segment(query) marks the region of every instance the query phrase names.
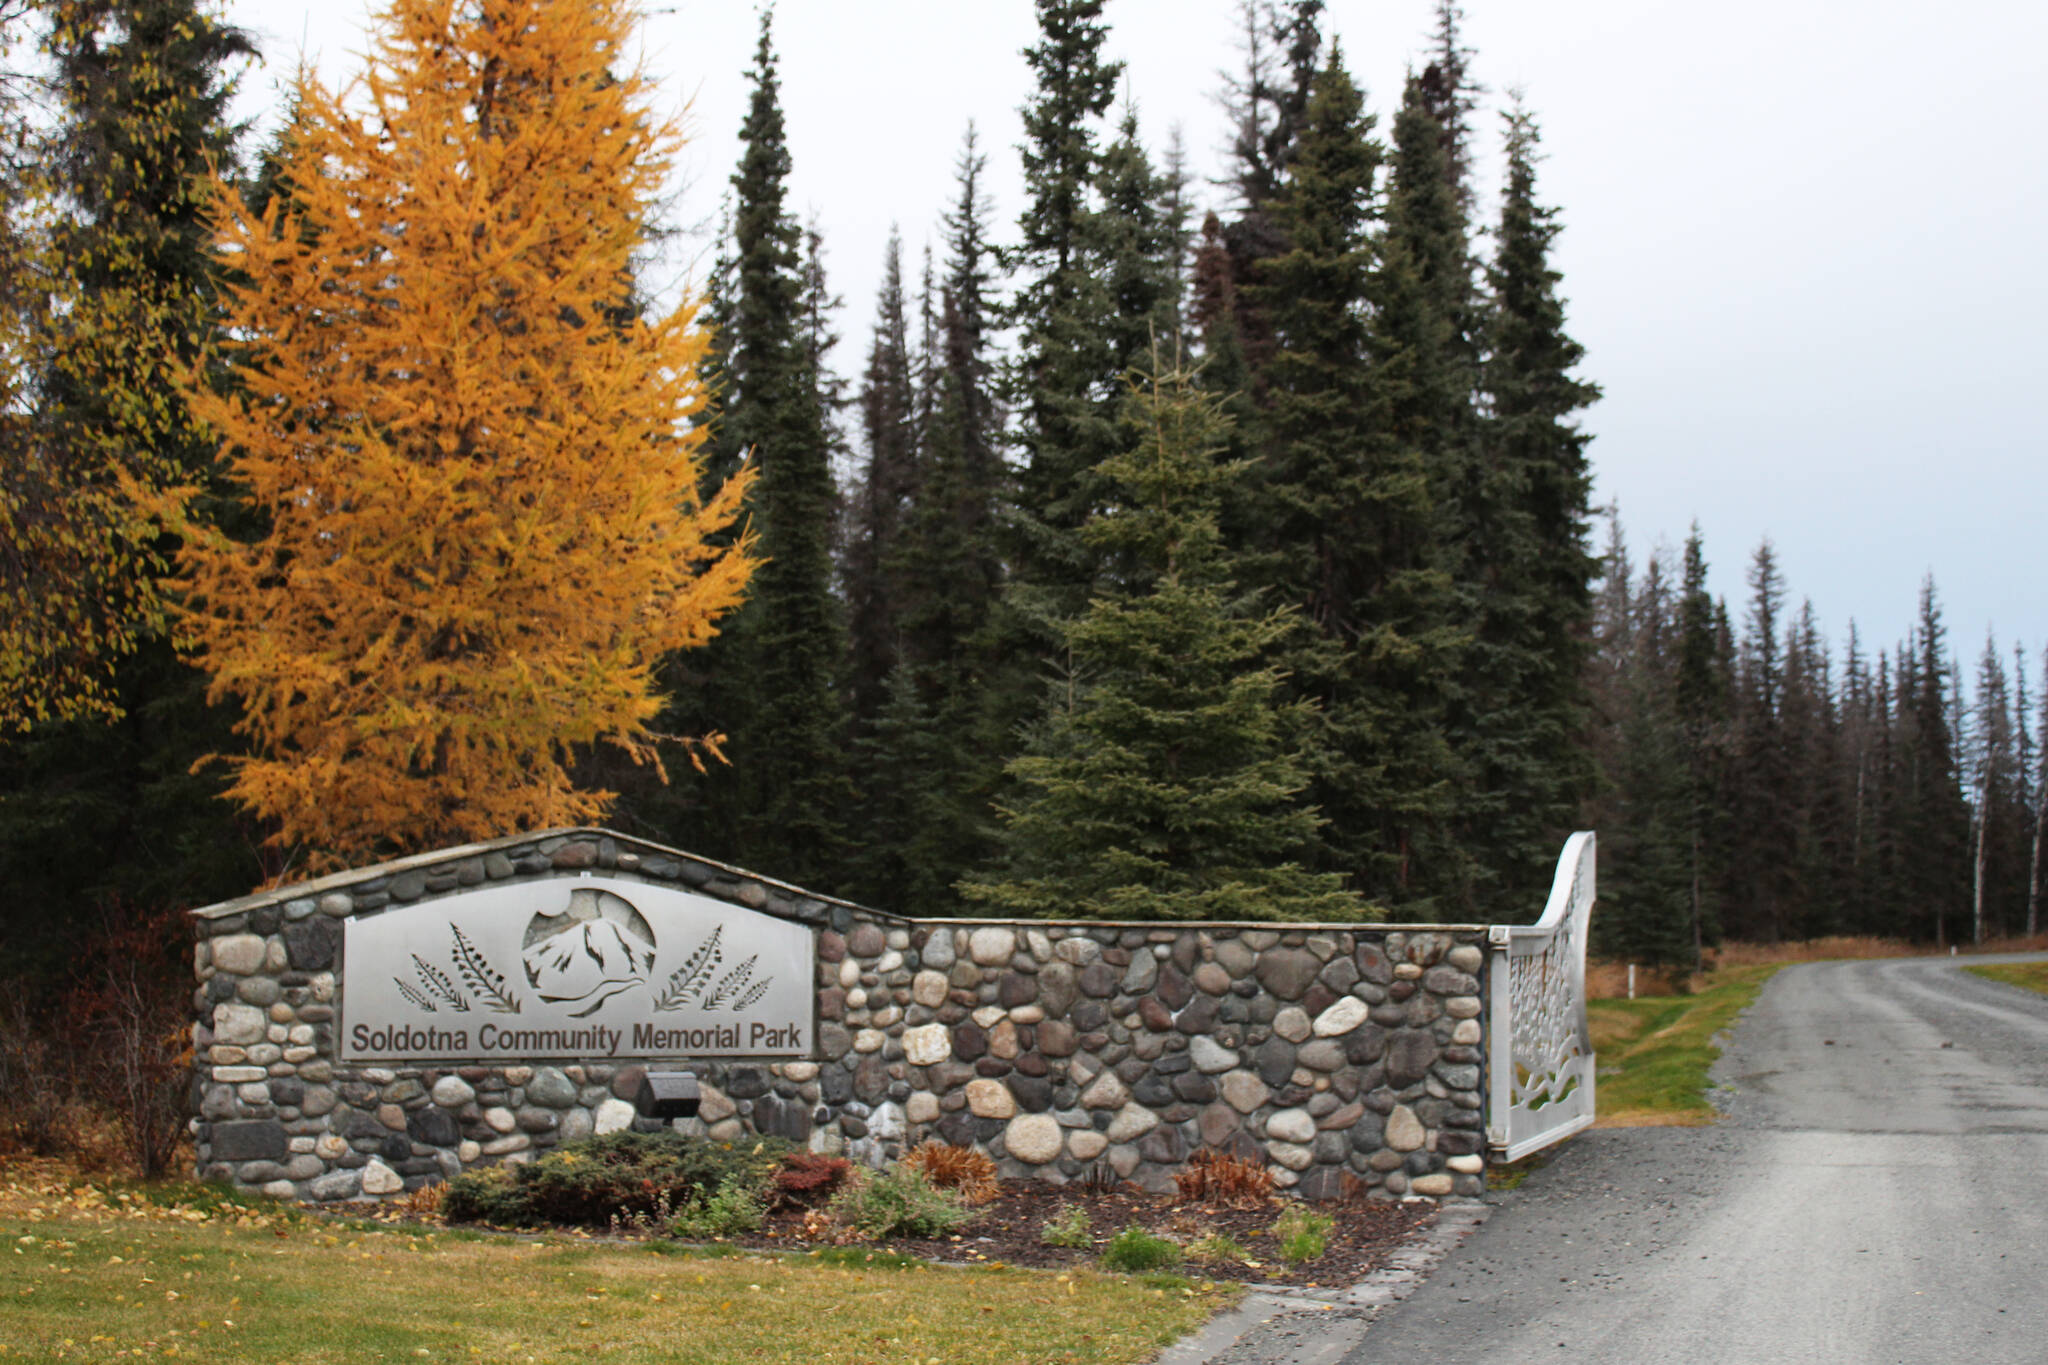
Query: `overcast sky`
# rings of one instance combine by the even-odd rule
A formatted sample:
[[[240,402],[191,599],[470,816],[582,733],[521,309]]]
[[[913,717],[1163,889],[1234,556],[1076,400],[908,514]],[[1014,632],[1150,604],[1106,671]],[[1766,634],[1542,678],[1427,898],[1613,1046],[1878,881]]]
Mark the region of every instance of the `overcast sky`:
[[[1764,535],[1774,540],[1795,600],[1810,596],[1838,649],[1852,616],[1867,642],[1892,643],[1908,629],[1921,576],[1935,573],[1956,652],[1973,668],[1988,626],[2038,658],[2048,636],[2042,525],[2048,502],[2042,398],[2048,287],[2042,237],[2048,218],[2048,6],[2037,0],[1730,0],[1708,7],[1628,0],[1466,0],[1466,36],[1490,99],[1480,121],[1487,198],[1497,173],[1499,92],[1520,86],[1544,125],[1541,196],[1564,210],[1559,254],[1572,331],[1589,351],[1583,370],[1607,395],[1587,416],[1600,499],[1616,499],[1637,552],[1701,522],[1717,591],[1741,614],[1747,557]],[[791,207],[821,224],[834,286],[844,295],[842,371],[858,372],[890,225],[899,223],[912,257],[937,232],[964,126],[975,119],[989,154],[999,233],[1011,229],[1020,206],[1017,111],[1031,84],[1020,52],[1035,36],[1029,0],[782,0],[775,20],[792,157]],[[677,0],[647,22],[648,65],[673,108],[688,104],[694,140],[683,155],[675,221],[710,220],[735,162],[757,11],[742,0]],[[1220,70],[1235,63],[1235,0],[1111,0],[1106,12],[1146,139],[1158,150],[1176,124],[1201,175],[1221,174]],[[330,81],[357,70],[370,8],[363,0],[228,0],[228,16],[257,35],[269,65],[244,79],[244,109],[265,122],[302,49]],[[1384,124],[1433,23],[1431,0],[1331,0],[1326,22]]]

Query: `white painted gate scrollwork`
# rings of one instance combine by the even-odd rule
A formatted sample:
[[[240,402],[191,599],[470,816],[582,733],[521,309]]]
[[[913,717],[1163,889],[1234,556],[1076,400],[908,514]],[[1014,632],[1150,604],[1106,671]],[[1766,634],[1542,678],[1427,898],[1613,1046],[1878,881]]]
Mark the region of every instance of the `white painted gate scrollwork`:
[[[1566,842],[1543,915],[1535,926],[1491,926],[1488,1141],[1496,1160],[1513,1161],[1591,1125],[1595,1115],[1595,1060],[1587,1021],[1585,965],[1590,914],[1595,898],[1595,835],[1579,831]]]

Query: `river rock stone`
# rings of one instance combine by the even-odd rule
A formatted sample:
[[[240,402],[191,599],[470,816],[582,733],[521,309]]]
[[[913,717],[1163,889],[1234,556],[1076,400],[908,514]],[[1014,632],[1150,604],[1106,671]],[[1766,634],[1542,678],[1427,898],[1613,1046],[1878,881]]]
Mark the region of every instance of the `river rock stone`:
[[[1016,936],[1013,930],[1007,928],[986,927],[974,929],[969,938],[969,955],[975,964],[985,967],[1008,965],[1015,952]]]
[[[952,1030],[942,1023],[933,1023],[905,1030],[903,1037],[904,1058],[912,1065],[931,1066],[945,1061],[952,1056]]]
[[[1004,1146],[1009,1155],[1027,1164],[1040,1165],[1053,1161],[1060,1155],[1063,1143],[1063,1132],[1054,1116],[1044,1113],[1026,1113],[1011,1119],[1004,1129]]]
[[[210,1134],[212,1160],[228,1162],[257,1161],[282,1161],[288,1156],[288,1135],[280,1122],[266,1119],[213,1124]]]
[[[592,1132],[600,1136],[629,1129],[638,1113],[631,1103],[612,1097],[601,1102],[592,1113]]]
[[[1271,1160],[1289,1170],[1299,1172],[1314,1164],[1315,1158],[1311,1147],[1281,1141],[1268,1142],[1267,1152]]]
[[[1385,1061],[1389,1083],[1398,1087],[1412,1084],[1423,1079],[1438,1056],[1436,1043],[1426,1030],[1408,1029],[1395,1033],[1389,1043]]]
[[[215,1006],[213,1012],[213,1029],[215,1037],[220,1043],[239,1046],[261,1043],[267,1036],[269,1021],[263,1010],[248,1004],[221,1003]]]
[[[1265,1127],[1268,1138],[1284,1142],[1303,1144],[1311,1142],[1316,1134],[1315,1120],[1302,1108],[1289,1108],[1278,1111],[1267,1118]]]
[[[1105,1070],[1080,1093],[1079,1103],[1086,1108],[1093,1110],[1117,1110],[1130,1101],[1130,1091],[1114,1071]]]
[[[446,1075],[436,1080],[430,1092],[434,1103],[441,1107],[458,1109],[472,1101],[475,1096],[474,1087],[457,1075]]]
[[[1350,995],[1341,998],[1320,1013],[1314,1021],[1313,1030],[1318,1037],[1331,1038],[1345,1034],[1365,1022],[1369,1013],[1369,1007],[1362,1001]]]
[[[968,1082],[965,1088],[970,1111],[978,1117],[993,1119],[1009,1119],[1017,1113],[1016,1101],[1010,1089],[999,1080],[980,1077]]]
[[[1210,1036],[1196,1035],[1188,1040],[1188,1055],[1197,1070],[1206,1075],[1216,1075],[1230,1070],[1240,1063],[1239,1054],[1223,1046]]]
[[[1257,1074],[1243,1070],[1231,1072],[1223,1077],[1220,1088],[1223,1101],[1240,1114],[1249,1115],[1266,1103],[1270,1095],[1270,1089]]]
[[[1312,954],[1300,949],[1279,948],[1267,952],[1258,959],[1254,972],[1257,980],[1272,995],[1283,1001],[1298,1000],[1317,977],[1322,965]]]
[[[1387,1119],[1383,1136],[1387,1147],[1397,1152],[1409,1152],[1421,1149],[1427,1140],[1426,1129],[1413,1110],[1405,1104],[1397,1105]]]
[[[550,1108],[564,1108],[576,1102],[578,1091],[576,1084],[558,1067],[543,1066],[536,1069],[526,1088],[526,1097],[529,1103]]]
[[[367,1195],[382,1196],[400,1192],[404,1186],[404,1179],[380,1158],[373,1157],[361,1171],[361,1191]]]
[[[1130,1143],[1146,1134],[1159,1125],[1160,1120],[1157,1114],[1135,1103],[1129,1103],[1122,1107],[1111,1120],[1106,1132],[1109,1142],[1116,1144]]]

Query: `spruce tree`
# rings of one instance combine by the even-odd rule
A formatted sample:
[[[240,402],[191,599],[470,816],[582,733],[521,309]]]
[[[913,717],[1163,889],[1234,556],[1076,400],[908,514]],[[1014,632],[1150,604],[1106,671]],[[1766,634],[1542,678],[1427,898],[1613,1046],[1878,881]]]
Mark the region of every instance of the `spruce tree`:
[[[1481,372],[1487,408],[1475,470],[1480,485],[1466,506],[1486,513],[1483,525],[1470,525],[1461,560],[1465,594],[1473,607],[1474,640],[1462,684],[1465,746],[1477,789],[1489,798],[1465,825],[1488,875],[1482,904],[1501,916],[1540,900],[1558,847],[1572,828],[1592,775],[1581,737],[1588,719],[1582,669],[1593,563],[1587,544],[1591,475],[1577,414],[1599,397],[1599,389],[1574,374],[1585,352],[1567,333],[1551,251],[1559,230],[1555,210],[1538,205],[1535,190],[1538,133],[1533,117],[1519,104],[1506,115],[1508,172],[1494,259],[1487,272],[1492,294],[1485,324],[1486,359]]]
[[[28,84],[0,75],[0,863],[11,869],[15,891],[0,918],[0,958],[48,957],[47,982],[64,981],[75,939],[96,922],[240,893],[269,872],[253,850],[265,833],[216,798],[226,782],[220,768],[192,769],[209,752],[236,752],[231,708],[207,705],[203,678],[180,661],[163,626],[165,599],[157,584],[176,542],[157,533],[119,485],[198,487],[192,515],[213,522],[227,513],[214,463],[216,440],[194,417],[172,380],[210,355],[220,340],[217,267],[206,254],[208,170],[235,173],[238,141],[228,113],[236,68],[254,52],[246,36],[193,0],[0,4],[0,58],[42,47],[48,100],[32,117]]]
[[[868,360],[858,399],[865,457],[851,501],[844,577],[849,619],[852,702],[856,723],[864,728],[879,714],[901,647],[899,614],[905,595],[902,567],[905,525],[913,513],[918,471],[917,392],[902,277],[900,236],[892,232],[885,253],[883,278]]]
[[[748,506],[762,564],[734,629],[736,649],[720,662],[752,703],[732,720],[727,755],[734,767],[706,786],[709,803],[737,802],[736,842],[727,855],[773,875],[824,886],[841,875],[845,835],[842,820],[853,799],[844,759],[849,724],[838,681],[845,650],[845,626],[833,589],[832,534],[837,502],[815,317],[822,311],[808,305],[805,239],[784,204],[790,166],[769,12],[763,13],[736,174],[730,321],[725,332],[721,443],[759,465]],[[821,291],[815,272],[809,272],[811,297]]]
[[[1019,472],[1017,561],[1020,575],[1054,595],[1053,612],[1078,606],[1074,593],[1088,581],[1085,561],[1072,534],[1088,513],[1087,474],[1114,448],[1114,410],[1104,410],[1120,359],[1102,328],[1111,310],[1096,248],[1096,194],[1101,163],[1095,128],[1112,100],[1122,64],[1103,61],[1102,0],[1036,0],[1041,39],[1024,53],[1037,79],[1037,91],[1023,111],[1026,142],[1021,149],[1027,203],[1018,223],[1020,242],[1006,257],[1007,266],[1025,276],[1006,318],[1018,331],[1018,354],[1008,382],[1018,417]]]
[[[914,494],[903,508],[899,551],[888,560],[897,644],[883,699],[863,741],[863,784],[869,814],[857,885],[871,903],[917,907],[917,913],[943,913],[956,900],[952,885],[971,868],[985,862],[990,852],[989,796],[998,781],[1002,746],[990,723],[985,692],[996,663],[990,618],[1003,573],[995,516],[1004,481],[998,442],[1000,414],[992,387],[989,207],[981,186],[985,163],[970,125],[958,166],[959,197],[945,219],[947,262],[927,353],[929,408],[917,462]]]
[[[1706,588],[1707,569],[1701,532],[1695,521],[1685,544],[1678,612],[1673,698],[1682,737],[1686,792],[1687,900],[1695,971],[1704,970],[1704,947],[1719,940],[1719,892],[1726,863],[1724,790],[1729,739],[1731,682],[1719,650],[1715,623],[1715,605]]]
[[[1219,530],[1219,510],[1243,470],[1219,461],[1222,414],[1183,371],[1155,369],[1155,379],[1127,404],[1130,451],[1107,458],[1098,470],[1104,505],[1081,529],[1087,544],[1120,571],[1100,581],[1090,606],[1063,631],[1073,670],[1057,689],[1029,752],[1009,764],[1020,796],[1004,810],[1007,863],[1001,875],[962,883],[962,893],[1003,913],[1117,919],[1325,919],[1358,916],[1365,907],[1334,876],[1301,867],[1318,819],[1298,798],[1307,778],[1295,746],[1301,706],[1280,701],[1281,670],[1263,660],[1296,624],[1290,614],[1247,601]]]

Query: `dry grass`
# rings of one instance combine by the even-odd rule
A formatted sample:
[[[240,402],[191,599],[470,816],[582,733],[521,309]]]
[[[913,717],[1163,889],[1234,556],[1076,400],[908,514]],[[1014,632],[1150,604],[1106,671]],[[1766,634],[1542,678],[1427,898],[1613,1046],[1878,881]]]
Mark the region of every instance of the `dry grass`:
[[[1193,1202],[1218,1203],[1236,1207],[1255,1207],[1268,1201],[1273,1197],[1274,1183],[1271,1172],[1263,1166],[1214,1149],[1205,1148],[1197,1151],[1174,1177],[1181,1199]]]
[[[1678,996],[1705,989],[1712,972],[1728,968],[1838,960],[1855,960],[1934,955],[1932,946],[1889,937],[1837,935],[1808,940],[1772,943],[1728,942],[1707,951],[1708,976],[1690,974],[1677,967],[1655,968],[1636,966],[1635,998]],[[1605,1000],[1628,998],[1628,963],[1618,960],[1600,960],[1587,963],[1588,999]],[[1976,946],[1962,945],[1960,955],[2048,951],[2048,933],[2027,937],[1997,938]]]
[[[0,1361],[164,1357],[232,1365],[349,1365],[368,1360],[469,1360],[579,1365],[599,1357],[623,1365],[834,1365],[839,1362],[940,1361],[997,1365],[1079,1362],[1136,1365],[1235,1299],[1230,1289],[1095,1274],[949,1269],[880,1258],[675,1255],[564,1236],[506,1237],[333,1222],[269,1205],[151,1205],[155,1187],[140,1193],[82,1186],[58,1169],[0,1164],[0,1241],[14,1254],[0,1255]]]
[[[934,1188],[955,1190],[969,1206],[981,1204],[995,1197],[1000,1190],[997,1168],[993,1160],[977,1148],[957,1146],[929,1139],[904,1156],[901,1165],[922,1173]]]

